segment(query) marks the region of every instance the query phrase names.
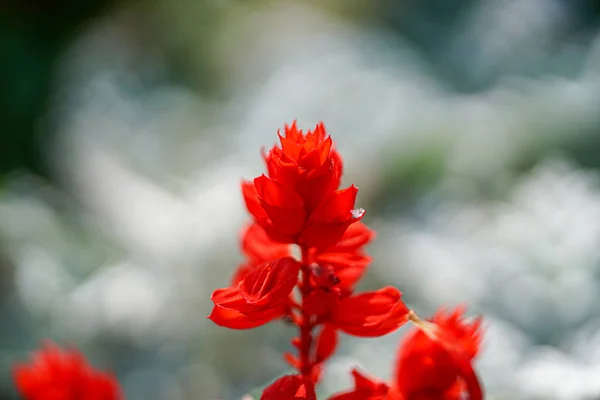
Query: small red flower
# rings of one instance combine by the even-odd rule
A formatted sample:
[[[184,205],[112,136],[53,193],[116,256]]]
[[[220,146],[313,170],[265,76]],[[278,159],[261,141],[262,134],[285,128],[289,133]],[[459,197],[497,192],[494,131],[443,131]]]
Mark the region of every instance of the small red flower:
[[[81,354],[74,350],[66,351],[62,350],[48,341],[42,349],[34,354],[32,362],[28,364],[21,364],[14,366],[13,375],[16,387],[23,398],[27,400],[118,400],[122,398],[118,383],[112,375],[93,369],[86,361]]]
[[[248,271],[236,285],[226,288],[214,290],[211,300],[215,303],[212,312],[208,318],[218,325],[234,329],[247,329],[257,327],[285,314],[289,303],[289,295],[297,283],[300,263],[289,257],[285,257],[261,264]]]
[[[473,359],[479,351],[481,342],[481,334],[480,329],[481,319],[477,319],[473,322],[469,323],[463,319],[464,308],[458,308],[448,315],[444,310],[440,310],[432,319],[435,338],[430,337],[421,330],[416,330],[407,336],[399,350],[396,368],[396,385],[400,391],[410,398],[414,397],[437,394],[438,398],[448,400],[461,398],[461,392],[467,392],[471,400],[481,398],[481,389],[471,364]]]
[[[297,375],[287,375],[278,379],[266,388],[264,390],[261,396],[260,400],[316,400],[316,396],[313,384],[309,380]]]
[[[482,320],[478,319],[470,324],[463,319],[464,309],[459,307],[449,316],[442,310],[435,315],[431,323],[422,329],[414,329],[400,345],[396,367],[395,379],[391,385],[367,377],[354,370],[355,389],[335,395],[328,400],[430,400],[481,400],[483,396],[477,377],[470,363],[479,351],[481,339],[480,326]]]
[[[333,142],[327,134],[323,123],[319,123],[314,130],[303,134],[302,130],[298,130],[295,122],[290,126],[285,125],[285,133],[283,137],[278,131],[281,147],[275,146],[264,156],[270,178],[278,181],[293,189],[301,196],[309,212],[315,208],[320,202],[339,187],[342,171],[342,161],[340,155],[332,148]]]

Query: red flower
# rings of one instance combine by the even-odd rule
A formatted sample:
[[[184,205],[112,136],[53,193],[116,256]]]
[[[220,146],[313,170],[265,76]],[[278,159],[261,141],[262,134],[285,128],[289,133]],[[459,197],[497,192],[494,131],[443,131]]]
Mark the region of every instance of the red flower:
[[[333,144],[331,138],[327,135],[323,123],[319,123],[314,130],[303,134],[302,130],[298,130],[295,122],[290,126],[285,125],[285,136],[278,135],[282,147],[275,146],[264,156],[267,166],[269,177],[282,183],[293,189],[301,196],[309,212],[315,208],[320,202],[339,187],[342,171],[342,160],[338,153],[332,148]]]
[[[212,312],[208,318],[218,325],[234,329],[247,329],[257,327],[285,314],[289,303],[289,295],[297,283],[300,263],[289,257],[285,257],[256,266],[246,273],[236,286],[214,290],[211,300],[215,303]]]
[[[464,308],[458,308],[453,313],[447,314],[442,309],[432,318],[434,339],[421,330],[416,330],[407,336],[399,350],[396,368],[396,384],[399,390],[408,397],[414,397],[437,394],[441,400],[459,399],[462,391],[468,392],[471,400],[481,397],[481,390],[476,376],[470,363],[480,350],[481,336],[480,327],[482,319],[477,319],[470,324],[463,319]]]
[[[316,400],[316,396],[313,384],[309,380],[297,375],[287,375],[278,379],[266,388],[264,390],[261,396],[260,400]]]
[[[328,400],[462,400],[467,393],[469,400],[481,400],[483,396],[477,377],[471,366],[471,361],[479,351],[481,339],[480,326],[482,320],[478,319],[471,323],[465,322],[463,318],[464,309],[459,308],[447,316],[443,310],[435,315],[431,323],[421,321],[422,329],[414,329],[401,344],[398,355],[394,382],[390,385],[365,376],[354,370],[355,388],[351,391],[335,395]]]
[[[250,182],[243,182],[242,191],[247,208],[254,219],[267,233],[273,240],[283,243],[295,243],[307,248],[314,247],[322,250],[336,243],[351,224],[360,220],[365,210],[354,208],[357,190],[354,186],[343,190],[338,190],[341,174],[341,157],[333,150],[331,138],[326,136],[322,123],[305,135],[294,126],[286,128],[286,137],[280,137],[281,147],[274,147],[265,157],[269,177],[263,175]]]
[[[35,353],[31,364],[21,364],[14,367],[13,373],[15,384],[22,397],[27,400],[117,400],[122,398],[118,384],[113,376],[93,369],[86,361],[81,354],[74,350],[64,351],[48,341],[43,349]]]

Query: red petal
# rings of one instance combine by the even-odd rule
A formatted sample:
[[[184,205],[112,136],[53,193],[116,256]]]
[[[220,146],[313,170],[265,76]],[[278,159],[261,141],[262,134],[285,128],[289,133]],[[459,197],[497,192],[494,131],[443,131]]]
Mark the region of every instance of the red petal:
[[[331,137],[328,137],[327,139],[317,144],[315,148],[311,149],[307,149],[309,152],[298,159],[297,163],[301,167],[308,170],[313,170],[321,166],[329,157],[330,150],[332,145]]]
[[[258,306],[254,304],[249,304],[246,300],[240,293],[238,287],[228,287],[215,290],[212,295],[211,299],[215,305],[225,309],[232,310],[253,318],[261,318],[264,316],[268,316],[273,314],[273,309],[276,308],[277,310],[284,309],[288,302],[281,300],[281,301],[263,306]]]
[[[316,400],[316,394],[312,383],[309,381],[297,375],[287,375],[278,379],[266,388],[264,390],[261,396],[260,400]]]
[[[360,220],[362,218],[362,214],[358,219],[349,219],[345,221],[337,223],[330,223],[308,224],[304,229],[299,240],[300,244],[307,247],[314,247],[321,251],[331,246],[339,240],[350,225]]]
[[[295,187],[296,183],[302,174],[298,166],[295,161],[284,154],[280,148],[273,147],[268,154],[263,156],[267,165],[268,174],[270,178],[291,187]]]
[[[258,221],[264,221],[268,219],[267,215],[263,208],[261,207],[259,198],[255,186],[252,182],[244,181],[242,183],[242,191],[246,206],[251,215]]]
[[[362,222],[358,222],[349,226],[345,233],[335,245],[329,248],[324,252],[329,253],[347,253],[355,251],[366,245],[375,238],[375,232],[371,230]]]
[[[352,373],[356,389],[363,391],[367,391],[377,393],[387,393],[388,385],[381,381],[367,376],[356,369],[352,369]]]
[[[289,187],[271,179],[263,175],[254,179],[254,184],[259,197],[266,203],[272,206],[290,209],[303,209],[304,204],[301,198],[294,190]]]
[[[282,151],[286,156],[295,161],[297,160],[301,153],[302,147],[298,142],[296,138],[291,135],[290,136],[290,132],[296,132],[296,130],[288,130],[286,126],[286,136],[282,137],[278,131],[278,135],[280,140]],[[292,126],[295,128],[295,125]]]
[[[331,321],[334,326],[348,334],[357,336],[370,337],[382,336],[395,330],[407,321],[408,309],[401,300],[401,292],[392,287],[386,287],[377,291],[362,294],[355,296],[345,298],[341,300],[333,316]]]
[[[249,272],[258,266],[259,265],[252,262],[249,262],[247,263],[240,264],[234,273],[231,280],[231,285],[235,287],[242,281]]]
[[[322,202],[312,213],[309,218],[309,223],[316,224],[331,224],[345,221],[353,218],[352,209],[353,211],[358,189],[353,185],[348,188],[336,191],[327,199]]]
[[[352,372],[355,388],[351,392],[347,392],[335,395],[329,398],[329,400],[391,400],[388,396],[390,393],[390,389],[388,385],[381,381],[360,373],[357,369],[353,369]],[[396,400],[401,400],[396,397],[392,397]]]
[[[292,189],[276,181],[270,179],[263,175],[254,180],[256,189],[260,199],[260,205],[271,221],[273,229],[286,235],[292,235],[297,234],[301,230],[305,223],[306,215],[302,198]]]
[[[335,350],[337,346],[338,341],[338,337],[337,330],[329,325],[325,325],[321,330],[318,335],[316,341],[316,362],[318,363],[322,362],[326,360],[332,355]]]
[[[261,200],[261,205],[268,215],[271,222],[270,228],[284,235],[295,235],[299,233],[305,225],[306,217],[306,213],[304,209],[290,209],[272,206],[262,201]]]
[[[337,179],[336,172],[333,167],[333,163],[332,159],[330,159],[316,169],[312,171],[303,179],[298,180],[295,187],[298,193],[302,196],[309,211],[313,210],[323,201],[328,198],[338,189],[339,183],[339,179]]]
[[[299,270],[301,264],[291,257],[288,257],[265,263],[249,272],[244,279],[239,284],[239,290],[242,297],[246,300],[248,304],[255,306],[266,306],[279,303],[288,299],[289,295],[297,283]]]
[[[284,257],[289,256],[289,245],[279,243],[272,240],[261,226],[255,223],[256,224],[249,225],[244,231],[242,237],[242,247],[245,254],[253,261],[259,263]]]
[[[217,325],[231,329],[249,329],[258,327],[284,315],[285,311],[284,307],[275,308],[271,309],[259,316],[254,316],[250,317],[232,309],[225,308],[215,305],[211,313],[208,317],[210,319]]]
[[[340,154],[335,150],[330,151],[330,156],[333,163],[334,176],[334,180],[333,185],[335,189],[339,188],[341,180],[343,168],[343,161]]]

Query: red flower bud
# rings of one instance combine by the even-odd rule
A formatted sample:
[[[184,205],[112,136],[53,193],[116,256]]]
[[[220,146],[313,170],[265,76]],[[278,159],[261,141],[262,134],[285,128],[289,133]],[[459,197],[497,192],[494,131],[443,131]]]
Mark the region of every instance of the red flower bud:
[[[303,199],[310,213],[320,202],[339,187],[342,170],[342,160],[338,153],[332,149],[332,140],[326,133],[323,123],[319,123],[313,131],[309,131],[305,134],[298,130],[295,122],[290,126],[285,125],[285,133],[283,137],[278,131],[281,147],[274,146],[264,157],[268,169],[269,177],[282,183],[295,190]]]

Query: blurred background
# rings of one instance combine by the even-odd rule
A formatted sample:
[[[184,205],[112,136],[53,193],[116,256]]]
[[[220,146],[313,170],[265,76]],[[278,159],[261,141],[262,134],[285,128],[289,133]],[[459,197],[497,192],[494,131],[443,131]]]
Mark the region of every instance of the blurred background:
[[[31,0],[1,0],[0,11],[0,399],[16,399],[9,372],[13,361],[25,359],[44,337],[80,347],[96,366],[114,370],[130,400],[238,399],[282,374],[287,368],[281,357],[294,331],[280,324],[242,332],[215,327],[208,319],[211,290],[225,285],[240,260],[238,234],[247,217],[239,189],[240,180],[263,173],[260,148],[273,146],[277,129],[297,118],[300,128],[310,128],[323,119],[345,161],[344,186],[354,182],[360,189],[357,205],[368,210],[364,221],[379,233],[369,252],[375,259],[361,288],[372,289],[389,283],[403,290],[407,304],[428,316],[441,305],[469,304],[470,315],[485,315],[486,337],[477,367],[490,399],[600,399],[600,24],[600,2],[596,0]],[[357,365],[382,379],[391,377],[394,353],[404,329],[381,339],[346,338],[326,370],[320,390],[325,395],[350,386],[349,368]]]

